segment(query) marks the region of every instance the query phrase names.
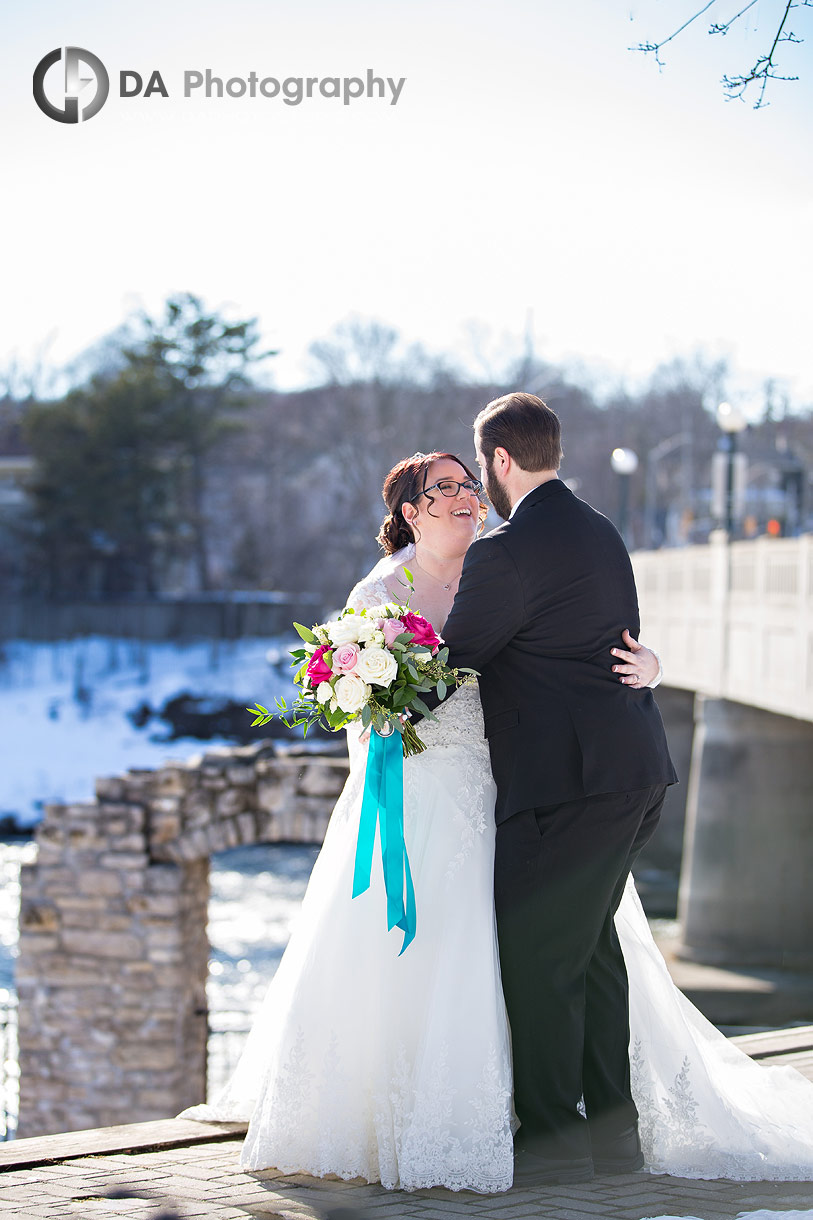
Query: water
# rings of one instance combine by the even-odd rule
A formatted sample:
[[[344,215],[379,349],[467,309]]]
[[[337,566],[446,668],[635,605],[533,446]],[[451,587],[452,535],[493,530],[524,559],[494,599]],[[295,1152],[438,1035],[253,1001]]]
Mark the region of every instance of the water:
[[[248,1031],[281,958],[319,850],[316,846],[268,844],[231,849],[212,858],[209,921],[210,956],[207,989],[210,1031],[208,1062],[208,1093],[210,1097],[226,1082],[238,1059]]]
[[[20,900],[20,866],[34,860],[37,852],[32,841],[8,843],[0,842],[0,1140],[12,1139],[16,1129],[19,1095],[19,1071],[17,1041],[16,996],[14,985],[14,964],[18,951],[18,924]]]
[[[233,849],[211,858],[209,921],[210,958],[207,997],[213,1022],[230,1013],[238,1015],[244,1024],[256,1013],[285,948],[319,849],[315,846],[267,844]]]
[[[18,925],[20,898],[20,864],[33,862],[36,857],[36,848],[32,841],[0,842],[0,1003],[7,1002],[10,994],[14,994],[14,964],[18,951]]]

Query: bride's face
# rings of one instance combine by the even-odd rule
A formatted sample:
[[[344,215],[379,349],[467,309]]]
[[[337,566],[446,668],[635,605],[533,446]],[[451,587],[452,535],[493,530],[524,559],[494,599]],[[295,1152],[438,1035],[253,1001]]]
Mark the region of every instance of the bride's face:
[[[472,479],[460,464],[450,459],[440,459],[431,463],[427,471],[425,483],[428,493],[422,494],[409,505],[404,506],[404,514],[412,525],[418,542],[439,553],[454,555],[464,553],[476,535],[479,523],[480,502],[477,494],[461,486],[451,496],[444,495],[436,484],[453,481],[459,484]]]

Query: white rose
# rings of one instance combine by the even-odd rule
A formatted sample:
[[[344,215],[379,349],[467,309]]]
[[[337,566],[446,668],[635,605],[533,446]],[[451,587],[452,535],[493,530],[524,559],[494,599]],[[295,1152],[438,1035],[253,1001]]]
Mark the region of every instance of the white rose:
[[[384,687],[388,687],[397,675],[398,671],[397,661],[391,652],[383,647],[368,646],[363,649],[359,655],[354,672],[366,682],[375,684]]]
[[[336,683],[333,693],[340,709],[344,712],[350,714],[358,712],[367,702],[371,693],[370,688],[355,671],[349,674],[342,675]]]
[[[330,683],[326,681],[319,684],[316,691],[316,698],[318,703],[322,705],[326,704],[333,697],[333,689]]]
[[[376,620],[365,616],[359,616],[357,626],[358,633],[356,642],[363,644],[369,642],[378,632],[376,624]]]
[[[399,617],[404,608],[399,606],[394,603],[384,603],[384,604],[366,609],[366,616],[373,621],[390,617]]]
[[[360,616],[348,615],[341,619],[328,622],[325,627],[332,645],[337,647],[345,643],[357,643],[359,639],[359,624],[363,621]]]

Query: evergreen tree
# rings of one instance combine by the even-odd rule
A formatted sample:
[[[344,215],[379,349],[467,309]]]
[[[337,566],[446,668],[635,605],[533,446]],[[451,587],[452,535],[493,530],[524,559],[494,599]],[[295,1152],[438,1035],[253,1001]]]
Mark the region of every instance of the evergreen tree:
[[[205,509],[206,465],[208,455],[225,434],[237,425],[237,414],[248,404],[249,368],[254,363],[276,353],[259,350],[260,336],[256,318],[230,323],[217,313],[207,312],[200,298],[188,293],[167,299],[163,318],[158,321],[142,314],[138,339],[123,352],[132,369],[144,369],[165,380],[171,390],[167,409],[173,418],[179,459],[176,471],[200,589],[210,588],[208,533],[210,526]]]
[[[217,313],[207,312],[198,298],[187,294],[169,299],[159,322],[142,315],[107,373],[97,375],[58,402],[33,405],[27,413],[26,433],[38,466],[31,486],[37,566],[45,573],[44,590],[50,596],[159,591],[172,560],[192,556],[200,589],[210,588],[208,529],[205,501],[207,459],[218,442],[238,424],[239,412],[247,403],[249,364],[272,353],[258,351],[259,337],[255,318],[229,324]]]
[[[130,367],[111,378],[97,378],[58,402],[31,406],[26,417],[27,434],[37,465],[29,490],[33,501],[35,543],[45,575],[45,593],[54,596],[158,591],[161,570],[171,556],[181,521],[173,493],[175,441],[171,416],[167,413],[168,389],[165,380],[148,369]]]

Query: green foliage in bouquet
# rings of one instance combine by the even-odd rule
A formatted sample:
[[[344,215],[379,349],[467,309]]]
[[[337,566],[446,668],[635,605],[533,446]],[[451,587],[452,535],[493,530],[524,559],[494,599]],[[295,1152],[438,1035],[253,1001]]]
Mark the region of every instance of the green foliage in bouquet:
[[[448,665],[449,651],[425,619],[411,611],[408,604],[388,603],[376,610],[375,620],[399,619],[406,614],[415,630],[404,630],[384,643],[384,634],[363,609],[358,613],[358,630],[346,622],[356,611],[346,608],[335,622],[308,627],[298,623],[293,624],[304,645],[291,651],[294,681],[301,691],[290,707],[284,698],[276,698],[274,712],[260,704],[247,710],[255,717],[251,727],[264,725],[276,716],[291,727],[303,726],[304,737],[317,722],[335,732],[356,721],[386,737],[395,731],[401,735],[405,757],[426,749],[409,717],[411,712],[436,720],[422,696],[434,690],[440,700],[445,698],[449,690],[477,674],[467,667],[453,668]],[[348,645],[356,652],[359,670],[333,669],[335,654],[344,646],[346,658]],[[383,675],[363,680],[373,653]],[[356,640],[333,641],[330,633],[342,624],[342,636],[356,636]],[[341,685],[342,679],[355,674],[355,681]],[[405,569],[405,574],[411,585],[413,575]]]

